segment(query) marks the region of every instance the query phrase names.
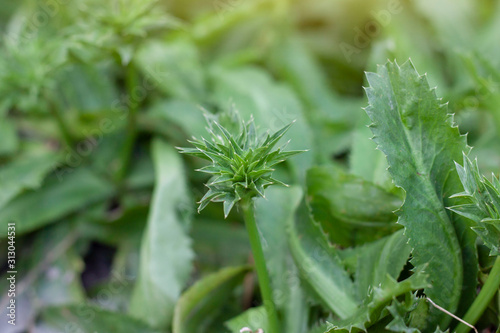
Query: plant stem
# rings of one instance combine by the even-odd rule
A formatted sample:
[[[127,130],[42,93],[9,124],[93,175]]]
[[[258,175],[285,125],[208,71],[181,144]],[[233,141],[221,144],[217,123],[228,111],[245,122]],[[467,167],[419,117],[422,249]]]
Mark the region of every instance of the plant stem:
[[[266,263],[260,239],[260,236],[256,222],[253,202],[251,198],[246,198],[241,200],[241,207],[243,211],[245,223],[249,238],[254,259],[259,284],[263,301],[268,318],[269,328],[269,332],[265,333],[277,333],[281,332],[276,308],[272,296],[272,292],[269,275],[267,270]]]
[[[134,91],[138,86],[138,74],[134,65],[131,61],[127,66],[126,85],[128,99],[128,103],[127,134],[120,158],[121,164],[117,174],[117,179],[120,183],[124,179],[128,171],[135,142],[137,135],[137,122],[136,120],[139,101],[134,98]]]
[[[493,267],[486,282],[483,286],[479,294],[465,315],[463,319],[470,324],[474,325],[481,316],[496,293],[500,285],[500,256],[496,258],[496,259]],[[466,333],[471,329],[465,325],[461,323],[456,329],[456,333]]]

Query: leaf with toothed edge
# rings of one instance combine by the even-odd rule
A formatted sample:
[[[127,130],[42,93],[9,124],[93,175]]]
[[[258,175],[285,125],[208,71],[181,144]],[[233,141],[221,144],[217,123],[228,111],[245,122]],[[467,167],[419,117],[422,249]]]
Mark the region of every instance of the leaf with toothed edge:
[[[392,304],[396,297],[411,293],[416,290],[429,287],[428,277],[423,270],[418,270],[410,277],[400,282],[387,275],[386,279],[378,286],[374,286],[368,298],[366,299],[364,304],[359,307],[357,312],[351,317],[345,320],[340,320],[329,324],[328,329],[325,333],[349,333],[366,332],[368,328],[378,321],[383,315],[383,311]]]
[[[428,276],[425,272],[425,267],[421,267],[408,278],[398,282],[397,280],[407,262],[411,250],[401,230],[380,240],[344,250],[340,253],[343,263],[348,271],[354,271],[354,284],[357,298],[359,302],[356,312],[349,317],[338,320],[331,320],[332,324],[330,332],[347,332],[356,333],[370,328],[370,331],[377,331],[377,325],[380,329],[387,324],[387,312],[396,309],[405,319],[409,317],[409,312],[414,310],[412,294],[415,290],[428,287]],[[401,308],[399,301],[404,294],[404,308]],[[392,327],[401,327],[401,321],[397,320]]]
[[[442,104],[428,84],[426,77],[418,74],[410,61],[400,66],[396,63],[389,62],[384,66],[379,66],[377,73],[366,73],[369,87],[365,89],[369,102],[366,111],[372,122],[371,129],[378,147],[387,157],[390,173],[396,185],[404,189],[406,196],[404,203],[397,213],[399,223],[405,227],[405,233],[413,250],[412,263],[417,269],[427,265],[426,271],[430,276],[431,288],[425,288],[425,294],[437,303],[453,313],[458,309],[462,292],[468,294],[474,286],[472,281],[464,281],[464,270],[468,270],[467,275],[474,276],[477,269],[477,260],[467,226],[463,220],[456,219],[444,208],[450,204],[449,198],[459,183],[454,168],[453,161],[460,157],[463,151],[468,150],[465,136],[460,135],[458,129],[453,123],[453,116],[447,113],[447,104]],[[445,328],[450,321],[449,317],[437,311],[431,311],[429,322],[430,327],[440,324]]]
[[[415,326],[416,322],[412,322],[412,316],[408,314],[415,310],[420,304],[420,302],[426,302],[425,298],[418,298],[415,293],[408,293],[402,301],[396,299],[387,307],[387,311],[391,314],[392,320],[385,328],[393,332],[410,333],[420,333],[420,330]]]

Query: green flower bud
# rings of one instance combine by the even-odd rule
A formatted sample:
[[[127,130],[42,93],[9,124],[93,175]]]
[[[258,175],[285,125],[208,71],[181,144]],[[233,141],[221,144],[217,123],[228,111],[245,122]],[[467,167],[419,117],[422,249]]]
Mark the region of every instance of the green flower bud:
[[[235,134],[231,133],[211,117],[207,117],[208,130],[212,137],[210,141],[203,138],[200,140],[196,139],[189,141],[196,148],[177,148],[183,153],[200,157],[208,160],[213,163],[196,171],[198,171],[213,175],[206,185],[209,189],[199,203],[198,211],[202,210],[211,202],[223,202],[225,218],[237,202],[246,197],[264,196],[264,189],[271,185],[278,184],[288,186],[272,177],[273,167],[290,157],[303,151],[283,151],[286,145],[276,149],[273,149],[294,122],[287,125],[271,135],[258,136],[253,118],[246,122],[240,120],[239,133]]]

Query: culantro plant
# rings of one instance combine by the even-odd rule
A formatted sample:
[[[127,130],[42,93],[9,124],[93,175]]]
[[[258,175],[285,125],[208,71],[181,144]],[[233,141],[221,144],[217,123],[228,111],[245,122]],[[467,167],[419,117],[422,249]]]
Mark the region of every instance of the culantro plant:
[[[189,141],[195,148],[179,148],[180,152],[200,157],[209,160],[211,164],[198,170],[213,175],[207,183],[208,191],[200,201],[198,211],[202,210],[211,202],[223,202],[225,218],[237,203],[242,210],[254,258],[262,297],[268,318],[271,332],[281,332],[276,307],[272,298],[272,291],[256,221],[253,199],[257,197],[265,197],[264,189],[272,185],[287,185],[272,177],[273,167],[294,155],[304,152],[303,150],[285,151],[285,147],[275,148],[279,142],[293,123],[288,124],[273,134],[259,135],[252,117],[247,123],[238,118],[238,133],[231,133],[214,119],[207,117],[208,123],[207,128],[212,140],[196,139]]]

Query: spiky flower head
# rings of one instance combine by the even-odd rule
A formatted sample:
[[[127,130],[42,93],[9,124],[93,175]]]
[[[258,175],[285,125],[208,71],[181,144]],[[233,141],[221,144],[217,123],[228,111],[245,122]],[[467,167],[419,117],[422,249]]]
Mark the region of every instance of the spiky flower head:
[[[491,250],[490,255],[500,255],[500,183],[497,177],[492,174],[492,181],[481,175],[477,164],[477,160],[471,161],[464,153],[463,162],[463,167],[456,162],[456,168],[465,191],[451,196],[465,198],[471,203],[449,207],[450,210],[475,222],[475,225],[471,227],[479,236],[487,247]]]
[[[187,140],[196,148],[179,148],[180,152],[200,157],[212,162],[212,164],[197,170],[213,175],[206,185],[209,189],[199,203],[198,211],[202,210],[211,202],[223,202],[225,218],[237,202],[244,198],[259,196],[264,197],[264,188],[274,184],[287,185],[278,180],[272,178],[273,167],[290,157],[304,151],[283,151],[286,145],[276,149],[274,148],[293,123],[288,124],[273,134],[268,134],[261,136],[257,135],[256,127],[252,117],[247,123],[238,119],[238,133],[231,133],[213,117],[206,117],[208,124],[207,129],[211,136],[211,140],[200,139]]]

